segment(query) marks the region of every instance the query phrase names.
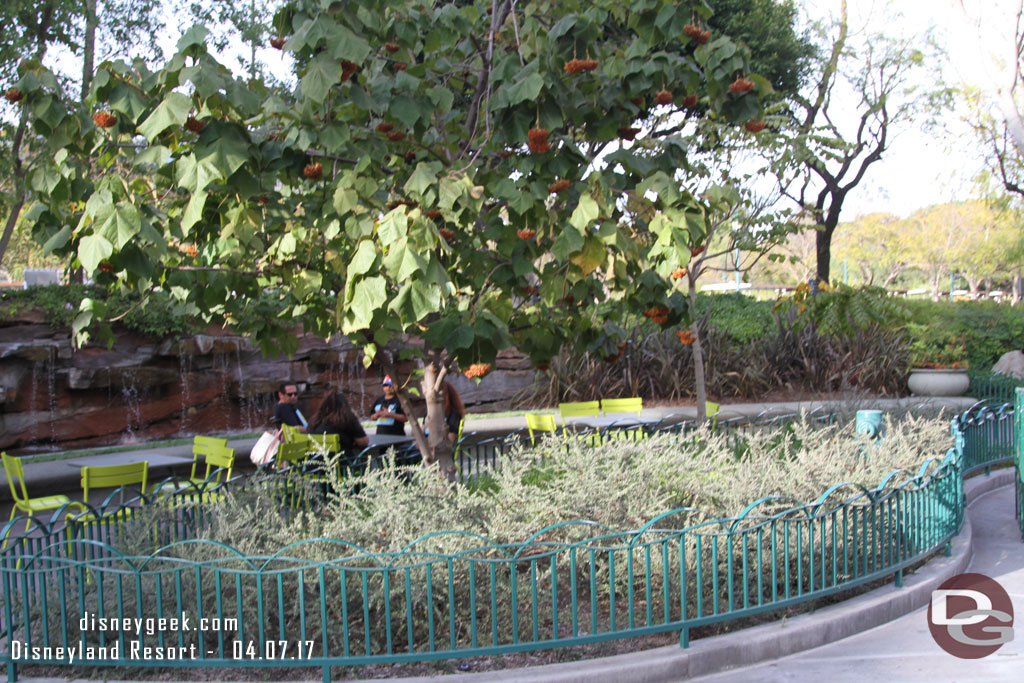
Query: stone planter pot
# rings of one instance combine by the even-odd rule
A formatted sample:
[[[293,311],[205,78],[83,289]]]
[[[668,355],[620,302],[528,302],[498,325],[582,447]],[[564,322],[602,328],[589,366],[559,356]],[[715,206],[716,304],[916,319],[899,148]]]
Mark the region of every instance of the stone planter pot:
[[[968,390],[970,383],[967,371],[959,369],[933,369],[915,368],[910,371],[908,382],[908,387],[914,395],[923,396],[961,396]]]

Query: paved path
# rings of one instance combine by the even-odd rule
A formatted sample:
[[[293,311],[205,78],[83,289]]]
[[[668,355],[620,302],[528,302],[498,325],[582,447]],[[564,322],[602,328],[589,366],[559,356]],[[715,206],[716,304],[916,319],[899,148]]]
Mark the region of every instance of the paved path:
[[[1024,545],[1014,517],[1014,490],[1012,486],[1004,486],[979,497],[969,505],[968,514],[972,526],[974,555],[968,571],[986,575],[997,580],[1009,593],[1015,609],[1016,640],[1006,644],[994,654],[978,660],[959,659],[941,650],[931,637],[926,620],[926,608],[918,609],[897,620],[830,644],[773,661],[720,674],[692,679],[714,683],[817,681],[840,682],[889,681],[933,683],[941,681],[1024,681]]]

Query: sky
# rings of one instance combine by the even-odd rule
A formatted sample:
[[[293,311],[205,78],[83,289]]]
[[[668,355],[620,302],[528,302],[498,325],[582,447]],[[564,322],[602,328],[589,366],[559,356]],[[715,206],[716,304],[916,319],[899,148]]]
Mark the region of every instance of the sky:
[[[955,114],[949,114],[942,121],[945,133],[911,126],[895,135],[882,159],[871,167],[863,182],[847,197],[842,218],[846,222],[861,214],[882,211],[904,216],[923,206],[971,197],[975,193],[973,177],[981,167],[977,146],[968,128]],[[987,85],[1006,82],[1007,75],[992,47],[1011,45],[1013,23],[1012,0],[847,0],[853,26],[868,33],[881,32],[905,36],[919,34],[924,27],[934,26],[939,44],[948,52],[948,60],[941,64],[941,78],[952,84]],[[291,60],[288,54],[268,47],[258,50],[258,56],[278,79],[291,79]],[[811,19],[821,19],[838,12],[841,0],[796,0]],[[173,55],[180,32],[173,29],[159,39],[166,58]],[[220,57],[225,64],[237,68],[237,54],[247,52],[240,43]]]
[[[950,0],[894,0],[890,2],[848,0],[851,20],[868,32],[881,32],[903,36],[919,35],[923,28],[934,27],[936,42],[948,55],[940,65],[942,79],[952,85],[965,85],[990,89],[996,84],[1004,85],[1013,80],[1000,53],[1012,48],[1013,2],[1006,0]],[[979,157],[980,149],[969,128],[954,112],[942,118],[943,131],[926,130],[919,126],[909,128],[897,134],[882,160],[871,167],[863,183],[850,194],[844,207],[843,220],[850,220],[860,214],[882,211],[904,216],[923,206],[968,198],[976,194],[973,178],[982,166]],[[804,6],[812,16],[823,17],[838,11],[840,0],[808,0]]]

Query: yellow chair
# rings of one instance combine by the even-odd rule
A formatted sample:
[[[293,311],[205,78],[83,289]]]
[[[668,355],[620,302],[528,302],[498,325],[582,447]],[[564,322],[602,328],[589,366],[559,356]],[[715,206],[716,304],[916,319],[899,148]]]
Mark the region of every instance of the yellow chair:
[[[721,404],[709,401],[705,401],[705,408],[706,416],[711,419],[711,425],[712,429],[716,428],[719,414],[721,411]]]
[[[278,469],[288,466],[298,465],[307,459],[309,447],[309,440],[304,438],[297,441],[285,442],[279,445],[275,458],[278,464]]]
[[[199,460],[197,456],[193,463],[190,480],[195,483],[210,481],[212,475],[214,483],[230,480],[235,459],[235,449],[224,446],[215,448],[208,448],[204,456],[205,471],[199,474]]]
[[[281,425],[282,434],[284,443],[293,443],[293,442],[306,440],[308,435],[301,431],[299,427],[287,425]]]
[[[85,466],[81,468],[81,484],[83,491],[83,502],[88,504],[90,489],[103,488],[120,488],[120,502],[124,502],[125,487],[131,487],[138,484],[138,492],[142,494],[146,493],[148,474],[148,462],[143,462],[109,466]]]
[[[600,403],[602,411],[606,415],[610,413],[635,413],[638,417],[642,410],[642,397],[631,397],[629,398],[607,399],[602,399]]]
[[[586,402],[568,402],[559,404],[559,410],[562,420],[563,428],[565,425],[565,417],[590,416],[599,416],[600,406],[600,401],[588,401]]]
[[[193,502],[209,503],[223,501],[223,495],[219,493],[212,493],[206,490],[215,487],[231,479],[235,457],[235,450],[224,445],[218,446],[207,442],[201,448],[197,445],[194,449],[194,458],[189,481],[169,482],[161,486],[159,492],[164,495],[186,494],[179,496]],[[194,495],[200,488],[204,489],[202,495],[198,497]],[[201,470],[200,455],[205,466],[205,470]],[[213,439],[217,441],[221,441],[226,445],[226,439]],[[208,439],[211,437],[196,437],[196,439]],[[186,495],[190,488],[192,493]]]
[[[535,431],[553,433],[557,432],[557,427],[554,415],[541,415],[529,413],[526,416],[527,428],[532,445],[535,443]]]
[[[3,453],[0,454],[7,476],[14,504],[12,510],[10,519],[13,520],[18,511],[24,512],[28,517],[26,524],[27,531],[34,513],[57,509],[71,502],[66,495],[54,495],[32,498],[28,496],[24,478],[24,471],[20,459]]]
[[[339,434],[315,434],[301,435],[306,438],[302,441],[306,442],[308,452],[325,454],[336,453],[341,450]]]

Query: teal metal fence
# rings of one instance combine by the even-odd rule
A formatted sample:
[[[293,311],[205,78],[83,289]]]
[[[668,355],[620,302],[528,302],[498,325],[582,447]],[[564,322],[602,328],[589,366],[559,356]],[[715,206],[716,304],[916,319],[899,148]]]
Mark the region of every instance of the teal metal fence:
[[[1015,392],[1015,414],[1014,418],[1015,426],[1015,451],[1013,455],[1017,471],[1015,478],[1016,500],[1016,515],[1024,542],[1024,388],[1017,388]]]
[[[992,465],[1012,461],[1016,450],[1015,425],[1015,412],[1013,403],[996,404],[987,401],[976,404],[953,419],[952,426],[955,447],[963,458],[964,474],[969,475],[980,469],[990,470]]]
[[[1007,375],[971,371],[969,375],[970,379],[969,395],[978,399],[997,404],[1014,403],[1015,390],[1019,387],[1024,387],[1024,381]]]
[[[422,537],[398,553],[374,552],[337,539],[310,539],[265,556],[247,556],[226,545],[189,538],[205,514],[216,514],[224,498],[200,487],[184,495],[139,497],[140,506],[160,507],[161,513],[138,515],[139,506],[95,510],[93,524],[65,524],[62,510],[24,535],[1,529],[8,542],[0,558],[3,634],[8,649],[2,655],[12,681],[20,664],[69,665],[73,660],[96,666],[231,667],[315,667],[330,681],[331,667],[433,660],[567,647],[659,633],[679,633],[680,645],[687,646],[691,628],[770,612],[887,577],[900,583],[903,569],[948,545],[962,524],[964,463],[976,469],[997,453],[993,447],[974,457],[985,441],[973,432],[1005,436],[1005,430],[990,431],[980,411],[957,418],[958,446],[941,458],[929,459],[917,473],[893,472],[871,490],[843,482],[830,488],[810,505],[773,497],[754,502],[737,518],[716,519],[691,509],[670,510],[637,529],[619,532],[581,519],[542,528],[521,544],[498,544],[469,532],[441,532]],[[231,485],[252,488],[287,503],[306,495],[291,477],[275,475],[240,479]],[[154,549],[146,554],[122,555],[116,542],[125,533]],[[499,458],[503,451],[491,443],[468,466],[487,467],[486,457]]]

